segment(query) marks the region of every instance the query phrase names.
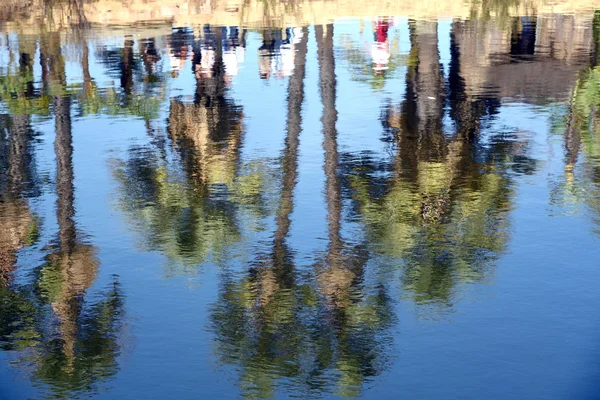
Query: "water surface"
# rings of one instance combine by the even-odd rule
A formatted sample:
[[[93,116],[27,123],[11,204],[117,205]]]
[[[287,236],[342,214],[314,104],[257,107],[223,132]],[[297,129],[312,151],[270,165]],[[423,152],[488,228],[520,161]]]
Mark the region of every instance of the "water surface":
[[[491,2],[443,4],[426,8],[404,2],[363,6],[343,1],[249,3],[141,2],[68,2],[35,0],[28,9],[9,1],[0,11],[0,398],[239,398],[590,399],[599,397],[600,213],[600,14],[591,3]]]

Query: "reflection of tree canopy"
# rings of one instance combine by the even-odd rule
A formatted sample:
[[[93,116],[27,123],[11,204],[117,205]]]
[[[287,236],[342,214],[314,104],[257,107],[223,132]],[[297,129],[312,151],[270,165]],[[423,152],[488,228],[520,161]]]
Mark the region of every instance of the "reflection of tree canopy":
[[[115,161],[113,170],[120,187],[119,207],[127,213],[136,230],[143,234],[144,248],[161,250],[174,262],[189,265],[198,265],[212,258],[216,261],[222,260],[232,243],[240,239],[239,225],[240,212],[248,212],[250,216],[265,217],[268,205],[271,169],[267,162],[257,161],[246,164],[240,162],[239,155],[242,139],[242,110],[227,95],[227,86],[222,56],[222,32],[220,28],[206,28],[209,38],[202,38],[192,45],[195,51],[193,59],[200,61],[203,45],[202,40],[210,40],[216,54],[214,64],[209,72],[202,75],[197,65],[192,65],[196,76],[196,91],[193,101],[182,98],[173,98],[170,103],[168,126],[168,136],[176,153],[167,157],[160,146],[154,146],[130,149],[128,161]]]
[[[50,98],[46,93],[41,92],[34,87],[33,64],[33,60],[35,56],[37,37],[26,35],[17,35],[17,42],[19,56],[19,60],[12,60],[7,66],[0,69],[0,98],[14,115],[28,115],[35,114],[47,116],[49,114]]]
[[[98,49],[96,56],[99,64],[105,66],[107,75],[120,81],[119,87],[108,86],[100,88],[89,74],[88,57],[88,42],[84,41],[82,45],[83,55],[81,60],[84,77],[83,88],[76,85],[69,90],[77,97],[83,115],[107,114],[112,115],[129,115],[141,117],[146,121],[157,117],[161,102],[164,98],[166,89],[162,83],[161,74],[156,68],[156,64],[159,59],[157,55],[152,56],[154,41],[150,39],[140,42],[140,53],[135,53],[134,42],[131,38],[126,37],[122,47],[110,48],[103,47]]]
[[[31,371],[34,383],[50,387],[53,397],[68,398],[77,393],[87,393],[94,392],[98,383],[113,375],[117,368],[116,359],[120,352],[120,336],[123,313],[123,295],[117,282],[112,283],[109,289],[99,294],[92,300],[84,300],[81,294],[65,299],[62,306],[65,310],[69,308],[78,314],[69,316],[75,329],[71,334],[66,335],[45,302],[53,302],[73,289],[58,276],[47,271],[49,267],[45,269],[36,281],[29,284],[0,289],[0,347],[4,350],[22,350],[13,362]],[[70,351],[64,351],[67,345]]]
[[[14,96],[26,99],[46,96],[51,102],[55,128],[56,181],[58,234],[55,242],[47,248],[46,262],[24,281],[0,289],[1,322],[0,343],[4,350],[20,350],[16,357],[15,364],[31,372],[32,381],[49,389],[53,397],[66,398],[79,391],[92,392],[98,382],[116,373],[116,358],[120,351],[119,337],[121,329],[122,307],[122,296],[116,280],[108,291],[100,295],[97,300],[86,299],[85,294],[96,278],[99,261],[96,255],[97,249],[84,240],[75,223],[73,155],[71,118],[72,108],[72,96],[66,85],[65,60],[62,53],[60,36],[54,32],[44,34],[39,38],[43,85],[42,95],[31,89],[27,81]],[[8,161],[6,177],[6,189],[2,195],[11,201],[9,210],[11,218],[19,218],[24,222],[10,233],[13,251],[35,239],[36,221],[20,197],[31,194],[36,185],[32,167],[30,115],[24,114],[14,116],[2,126],[9,131]],[[34,53],[24,53],[25,47],[20,49],[20,70],[23,76],[30,69]],[[2,201],[2,207],[9,204]]]
[[[245,396],[253,398],[273,397],[276,384],[281,384],[291,392],[299,391],[305,396],[317,395],[325,391],[334,391],[345,397],[354,397],[359,394],[365,380],[382,372],[386,362],[385,351],[386,342],[380,332],[393,321],[392,312],[389,307],[390,301],[382,289],[355,288],[350,294],[351,303],[342,310],[331,310],[315,288],[314,284],[297,282],[283,286],[280,278],[274,276],[268,277],[270,270],[255,270],[247,277],[236,281],[226,275],[212,313],[213,328],[216,336],[217,350],[222,363],[236,365],[240,372],[240,384]],[[269,301],[265,304],[261,299],[269,289]],[[276,285],[275,290],[268,288]]]
[[[138,116],[145,120],[154,119],[157,115],[160,107],[161,95],[146,97],[141,94],[131,95],[126,104],[122,103],[122,95],[115,88],[109,87],[108,88],[96,89],[94,95],[82,95],[79,99],[80,101],[81,113],[86,116],[100,115],[119,116]],[[83,94],[79,88],[73,88],[79,94]]]
[[[384,115],[384,125],[390,132],[398,152],[392,166],[393,176],[381,182],[381,172],[390,169],[374,160],[351,161],[349,181],[359,212],[368,228],[372,243],[378,243],[378,251],[403,261],[404,267],[404,285],[417,302],[450,304],[459,284],[484,280],[492,261],[504,250],[508,236],[508,213],[513,192],[509,170],[529,172],[531,162],[524,158],[517,142],[512,137],[493,138],[488,146],[480,143],[481,119],[489,101],[484,99],[473,99],[460,90],[465,86],[459,82],[467,78],[460,75],[460,52],[455,41],[450,76],[450,98],[457,132],[454,138],[445,135],[442,124],[445,84],[439,77],[437,46],[437,29],[429,29],[424,22],[411,26],[411,56],[416,59],[407,72],[407,94],[401,108],[390,108]]]
[[[283,386],[286,390],[306,396],[322,395],[323,391],[331,391],[345,397],[354,397],[359,394],[365,381],[381,372],[386,364],[384,330],[393,320],[385,288],[379,283],[369,283],[356,279],[349,285],[336,285],[337,279],[345,267],[334,262],[334,258],[342,259],[340,252],[349,253],[339,238],[340,201],[338,180],[332,176],[336,170],[335,111],[335,77],[330,73],[333,69],[332,25],[324,36],[321,26],[316,29],[319,51],[320,76],[324,108],[324,128],[328,178],[327,200],[331,242],[326,264],[323,268],[317,268],[317,280],[304,276],[295,266],[293,254],[287,242],[294,202],[293,192],[296,184],[299,139],[304,88],[307,30],[300,41],[293,74],[289,81],[288,96],[287,134],[282,159],[282,177],[280,198],[275,219],[276,225],[269,251],[256,254],[246,273],[237,274],[230,270],[224,272],[219,298],[212,310],[212,328],[216,336],[217,352],[222,363],[235,365],[240,375],[239,380],[244,396],[251,398],[266,398],[274,396],[276,386]],[[327,289],[334,286],[346,293],[333,294]]]
[[[508,239],[507,220],[511,193],[510,180],[494,167],[487,173],[477,173],[463,178],[454,176],[444,163],[419,162],[416,182],[396,176],[390,182],[388,191],[382,198],[374,199],[368,190],[368,177],[357,175],[351,178],[360,212],[368,225],[372,240],[381,246],[380,251],[391,256],[403,259],[405,264],[405,284],[419,302],[439,301],[445,303],[451,301],[454,286],[460,282],[472,282],[481,280],[489,269],[489,262],[502,252]]]
[[[23,75],[16,75],[8,74],[0,76],[0,98],[7,106],[12,113],[20,115],[25,114],[29,114],[48,115],[50,101],[49,97],[45,95],[33,96],[23,96],[27,89],[27,85],[33,81],[33,76]]]
[[[0,98],[5,101],[12,114],[0,114],[0,285],[5,285],[9,283],[17,257],[17,251],[21,248],[32,244],[36,239],[38,228],[38,220],[31,211],[26,198],[38,195],[40,187],[35,166],[34,147],[35,135],[31,125],[31,99],[40,95],[35,93],[33,86],[33,60],[35,48],[30,41],[20,36],[18,44],[18,61],[9,62],[7,74],[0,77]]]
[[[15,115],[11,117],[4,115],[0,115],[0,265],[0,286],[8,283],[17,258],[17,252],[20,248],[30,245],[36,240],[38,229],[38,220],[32,213],[25,198],[36,194],[38,187],[36,181],[37,177],[35,172],[32,148],[33,135],[29,123],[29,115]]]
[[[68,394],[75,391],[91,392],[98,383],[115,374],[117,367],[116,357],[121,353],[120,334],[122,328],[123,306],[122,295],[119,285],[115,281],[110,289],[102,293],[101,297],[95,302],[73,299],[69,301],[80,303],[72,306],[79,308],[77,317],[74,323],[77,327],[75,334],[67,339],[64,336],[58,340],[44,340],[42,335],[41,347],[35,347],[32,356],[26,361],[35,363],[37,367],[34,375],[34,379],[51,385],[55,393]],[[72,340],[72,353],[64,352],[64,340]]]
[[[10,281],[10,277],[17,260],[17,251],[23,247],[28,246],[33,244],[37,238],[38,230],[38,221],[32,213],[26,203],[21,200],[2,200],[0,206],[0,286],[4,286]]]
[[[165,253],[171,262],[192,266],[210,260],[217,261],[222,260],[230,246],[240,239],[239,224],[240,212],[256,217],[261,217],[267,213],[265,200],[269,195],[272,178],[269,166],[257,162],[237,166],[230,160],[205,165],[211,184],[198,184],[199,177],[186,168],[186,161],[174,158],[174,162],[167,162],[156,148],[149,147],[135,147],[130,149],[128,160],[114,160],[112,173],[119,184],[118,207],[126,213],[129,223],[141,236],[143,248],[150,250],[159,249]],[[232,176],[227,173],[239,168],[240,173]],[[194,148],[181,149],[191,152]]]
[[[29,115],[17,114],[11,116],[3,114],[0,117],[0,292],[0,349],[7,350],[26,348],[37,335],[33,327],[36,307],[15,289],[11,280],[17,259],[17,251],[25,246],[31,245],[37,240],[38,228],[37,220],[31,211],[24,197],[36,194],[34,163],[31,142],[33,138]],[[30,73],[29,54],[22,53],[21,58],[20,73]],[[27,97],[27,79],[26,84],[17,89],[16,97]]]
[[[222,256],[229,244],[237,240],[239,234],[235,228],[232,203],[220,198],[208,199],[194,193],[194,189],[185,182],[176,178],[182,173],[176,171],[173,167],[160,162],[156,155],[148,151],[133,151],[130,159],[125,162],[117,162],[114,167],[114,174],[122,189],[118,206],[128,214],[130,222],[143,236],[145,249],[161,249],[173,261],[193,265],[203,263],[209,255]]]
[[[598,57],[600,48],[600,12],[596,11],[594,17],[594,43],[596,59],[592,60],[592,66],[581,71],[572,93],[570,102],[565,108],[564,116],[559,124],[555,127],[564,138],[565,162],[565,176],[563,182],[552,182],[550,203],[564,207],[584,205],[592,212],[594,221],[600,224],[600,178],[600,70]]]

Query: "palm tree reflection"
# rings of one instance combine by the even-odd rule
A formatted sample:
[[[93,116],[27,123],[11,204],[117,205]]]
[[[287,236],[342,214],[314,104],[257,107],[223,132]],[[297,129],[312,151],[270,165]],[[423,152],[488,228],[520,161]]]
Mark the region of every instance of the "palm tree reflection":
[[[372,190],[377,179],[369,175],[386,167],[372,162],[357,165],[350,179],[356,201],[372,236],[371,242],[381,244],[378,251],[401,261],[404,287],[417,304],[432,305],[436,311],[442,312],[453,304],[462,284],[483,281],[489,274],[493,261],[504,251],[508,238],[508,215],[514,190],[510,170],[523,165],[536,165],[532,160],[519,159],[523,145],[509,138],[493,138],[491,147],[483,146],[480,141],[483,117],[493,115],[497,99],[482,96],[470,97],[464,88],[470,75],[460,67],[465,61],[461,54],[460,22],[454,23],[449,81],[447,86],[442,77],[437,44],[437,28],[435,23],[410,21],[412,63],[407,72],[406,98],[400,107],[388,107],[383,116],[383,123],[398,151],[392,165],[393,176],[384,185],[383,196]],[[447,133],[443,121],[447,96],[450,103],[450,114],[454,121],[455,133]]]
[[[559,180],[551,183],[550,205],[558,206],[571,213],[574,206],[589,214],[595,225],[594,231],[600,233],[597,227],[600,223],[600,202],[598,202],[600,191],[600,115],[600,12],[596,11],[594,15],[593,28],[593,56],[589,67],[582,69],[579,73],[564,113],[561,118],[564,123],[557,124],[558,133],[563,136],[564,158],[564,176]]]
[[[45,263],[37,271],[32,282],[13,286],[12,290],[1,293],[12,302],[3,312],[2,320],[11,322],[7,330],[2,332],[1,341],[4,348],[23,348],[18,364],[31,367],[33,383],[46,385],[56,397],[66,397],[79,391],[95,391],[97,382],[115,374],[117,367],[116,358],[119,354],[121,346],[119,340],[123,314],[122,292],[115,278],[109,288],[94,301],[85,298],[85,293],[96,279],[99,263],[96,249],[85,240],[77,228],[74,201],[75,188],[72,156],[73,152],[72,139],[71,99],[66,89],[65,64],[58,33],[48,33],[40,38],[40,52],[44,90],[51,95],[55,120],[56,188],[57,194],[56,213],[59,229],[56,242],[49,247]]]
[[[240,241],[239,219],[249,217],[255,221],[263,219],[268,213],[270,193],[268,186],[272,172],[266,161],[260,160],[245,164],[239,159],[243,140],[243,110],[229,95],[231,69],[226,68],[224,56],[236,42],[239,30],[231,27],[228,40],[226,29],[205,25],[195,40],[191,30],[178,29],[172,34],[178,37],[168,39],[178,67],[183,56],[183,65],[191,55],[193,77],[196,84],[193,96],[178,96],[170,99],[166,135],[147,121],[146,126],[153,142],[149,145],[130,147],[127,160],[114,160],[113,173],[119,185],[118,206],[126,213],[144,248],[162,251],[169,260],[168,274],[182,270],[189,272],[196,271],[209,260],[219,264],[226,261],[233,244]]]
[[[10,115],[4,114],[0,115],[0,152],[1,156],[0,171],[0,286],[8,286],[13,276],[18,250],[25,246],[30,245],[36,240],[38,219],[33,215],[26,198],[38,195],[39,186],[36,177],[33,143],[34,139],[34,134],[31,124],[31,117],[26,110],[14,106]],[[17,99],[16,104],[27,104],[29,99],[34,98],[33,81],[33,58],[35,54],[35,47],[30,39],[19,36],[19,62],[16,74],[3,77],[1,87],[2,97],[13,97]],[[16,89],[16,93],[5,93]]]
[[[248,272],[238,279],[233,271],[225,271],[218,301],[213,308],[212,320],[219,358],[223,363],[237,365],[240,370],[240,385],[246,397],[260,398],[271,397],[282,382],[291,390],[307,395],[333,391],[343,396],[354,397],[360,392],[365,379],[380,372],[385,358],[380,351],[386,340],[381,340],[383,330],[392,320],[389,301],[382,286],[368,287],[359,283],[366,255],[349,248],[341,239],[341,197],[337,155],[334,64],[333,49],[333,26],[328,26],[325,34],[323,27],[316,27],[321,88],[324,110],[323,117],[329,235],[327,256],[318,267],[316,281],[295,265],[294,256],[287,244],[294,202],[293,192],[296,184],[298,149],[303,100],[307,35],[306,29],[298,44],[294,70],[288,85],[287,108],[287,135],[281,164],[283,172],[279,207],[275,219],[276,225],[270,252],[256,255]]]

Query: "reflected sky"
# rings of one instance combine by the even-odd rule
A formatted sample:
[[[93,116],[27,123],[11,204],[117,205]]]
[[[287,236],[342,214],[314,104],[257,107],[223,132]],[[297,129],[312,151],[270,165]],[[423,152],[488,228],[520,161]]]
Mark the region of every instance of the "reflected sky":
[[[418,13],[402,2],[406,16],[390,16],[388,7],[368,18],[348,18],[354,11],[328,19],[332,3],[318,3],[323,15],[310,24],[300,4],[275,4],[259,23],[254,9],[214,6],[201,12],[194,3],[185,24],[154,17],[129,25],[102,10],[106,3],[39,2],[53,21],[11,4],[0,7],[0,378],[1,398],[173,397],[264,398],[391,398],[402,392],[413,398],[593,398],[597,388],[597,266],[600,226],[600,12],[572,3],[573,13],[550,13],[542,7],[524,12],[519,2],[479,2],[449,17]],[[123,15],[145,16],[134,1]]]

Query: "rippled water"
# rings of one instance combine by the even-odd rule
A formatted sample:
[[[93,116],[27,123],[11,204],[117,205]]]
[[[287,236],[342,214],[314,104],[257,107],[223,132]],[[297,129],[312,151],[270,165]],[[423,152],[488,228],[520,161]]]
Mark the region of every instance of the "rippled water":
[[[600,14],[593,2],[566,1],[550,5],[535,1],[440,2],[429,7],[405,2],[364,5],[342,0],[245,3],[161,1],[9,1],[0,10],[0,398],[247,398],[588,399],[600,397]]]

